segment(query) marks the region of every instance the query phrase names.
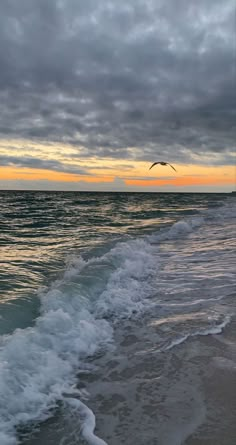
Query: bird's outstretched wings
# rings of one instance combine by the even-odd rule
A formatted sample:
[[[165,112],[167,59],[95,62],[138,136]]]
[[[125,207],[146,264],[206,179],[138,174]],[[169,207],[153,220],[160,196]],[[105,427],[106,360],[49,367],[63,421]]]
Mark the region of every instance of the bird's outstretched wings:
[[[170,165],[172,164],[167,163],[173,170],[178,171],[173,167],[175,166]]]
[[[155,165],[159,164],[159,162],[155,162],[150,166],[149,170],[153,168]]]
[[[177,171],[172,165],[166,162],[158,161],[159,162],[155,162],[150,166],[149,170],[152,169],[155,165],[159,164],[163,166],[169,165],[173,170]]]

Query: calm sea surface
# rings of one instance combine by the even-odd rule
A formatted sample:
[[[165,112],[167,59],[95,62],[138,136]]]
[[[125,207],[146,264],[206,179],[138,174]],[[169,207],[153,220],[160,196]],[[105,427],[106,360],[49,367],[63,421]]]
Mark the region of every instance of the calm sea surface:
[[[38,428],[45,419],[54,416],[58,407],[66,404],[67,408],[80,412],[80,423],[88,426],[79,430],[85,435],[82,443],[105,444],[92,434],[93,412],[88,410],[77,389],[78,371],[87,366],[87,359],[105,351],[115,352],[114,330],[122,330],[122,324],[129,320],[137,320],[149,312],[155,311],[157,323],[160,327],[156,348],[161,351],[168,351],[191,336],[219,332],[229,323],[236,309],[227,300],[235,290],[235,232],[236,198],[226,194],[177,194],[45,192],[0,192],[0,388],[0,444],[13,445],[23,433]]]

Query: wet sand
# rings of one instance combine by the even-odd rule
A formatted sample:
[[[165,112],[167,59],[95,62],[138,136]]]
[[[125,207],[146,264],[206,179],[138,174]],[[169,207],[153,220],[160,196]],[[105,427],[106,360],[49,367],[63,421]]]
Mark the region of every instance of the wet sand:
[[[206,408],[207,408],[205,421],[189,438],[184,444],[189,445],[232,445],[236,443],[236,319],[225,330],[221,335],[207,337],[200,340],[203,344],[202,349],[208,352],[209,360],[205,360],[202,375],[202,384]]]
[[[95,413],[97,425],[96,433],[110,445],[231,445],[236,444],[236,398],[235,394],[236,382],[236,349],[235,342],[236,322],[234,319],[222,334],[194,337],[168,351],[162,353],[155,351],[155,333],[153,327],[146,325],[135,326],[127,324],[113,359],[109,360],[106,356],[97,359],[98,370],[87,378],[86,387],[90,394],[89,405]]]
[[[116,329],[115,340],[117,346],[115,350],[91,359],[92,371],[79,373],[79,387],[84,394],[89,393],[84,401],[93,411],[96,416],[96,434],[110,445],[236,445],[236,398],[235,394],[236,382],[236,320],[232,320],[221,334],[193,337],[165,352],[157,351],[158,337],[158,329],[147,316],[140,321],[124,322],[121,329]],[[81,423],[78,418],[78,414],[59,410],[53,418],[41,424],[39,432],[24,442],[25,445],[82,445],[87,444],[81,437]]]

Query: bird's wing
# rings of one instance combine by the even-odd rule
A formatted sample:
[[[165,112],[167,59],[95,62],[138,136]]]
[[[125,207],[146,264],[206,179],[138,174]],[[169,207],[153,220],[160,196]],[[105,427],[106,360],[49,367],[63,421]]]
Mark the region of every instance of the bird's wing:
[[[149,170],[156,165],[160,163],[158,162],[154,162],[156,163],[153,163],[149,169]]]
[[[172,165],[168,163],[168,165],[170,165],[172,169],[175,169],[173,170],[177,171]]]

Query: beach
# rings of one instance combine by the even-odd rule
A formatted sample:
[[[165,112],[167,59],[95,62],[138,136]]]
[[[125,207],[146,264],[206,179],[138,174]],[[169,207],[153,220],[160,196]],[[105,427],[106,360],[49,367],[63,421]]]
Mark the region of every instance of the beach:
[[[156,333],[148,322],[138,326],[127,325],[126,332],[120,342],[120,346],[114,357],[109,361],[104,357],[98,360],[98,368],[103,372],[93,380],[94,375],[88,377],[86,388],[92,397],[88,404],[96,412],[97,426],[96,433],[111,445],[127,444],[132,445],[182,445],[231,445],[235,444],[236,430],[235,422],[236,414],[235,386],[236,382],[236,361],[235,336],[236,318],[221,333],[213,335],[196,336],[174,347],[167,353],[157,353],[156,348]]]
[[[153,317],[142,321],[127,323],[122,333],[117,329],[116,337],[117,348],[114,354],[103,354],[99,357],[91,359],[93,371],[88,366],[86,370],[79,373],[80,389],[86,403],[96,416],[96,435],[110,445],[119,445],[123,444],[136,445],[234,445],[236,434],[235,418],[236,412],[235,392],[236,376],[236,353],[235,346],[236,318],[232,319],[231,323],[218,334],[195,336],[174,347],[167,353],[157,351],[156,342],[158,334]],[[78,418],[64,414],[57,417],[43,425],[39,434],[26,441],[26,445],[40,445],[45,439],[48,445],[53,445],[57,439],[58,443],[76,443],[81,432],[78,426]],[[69,438],[64,442],[60,441],[66,430],[70,431]],[[80,439],[79,445],[88,443]],[[236,295],[231,295],[232,305]]]
[[[235,325],[235,204],[233,199],[219,195],[137,195],[115,194],[99,195],[99,208],[97,194],[60,194],[26,193],[21,196],[13,194],[3,196],[5,225],[3,229],[1,254],[3,259],[1,273],[5,284],[2,288],[0,310],[1,343],[0,348],[0,445],[117,445],[233,445],[235,441]]]

